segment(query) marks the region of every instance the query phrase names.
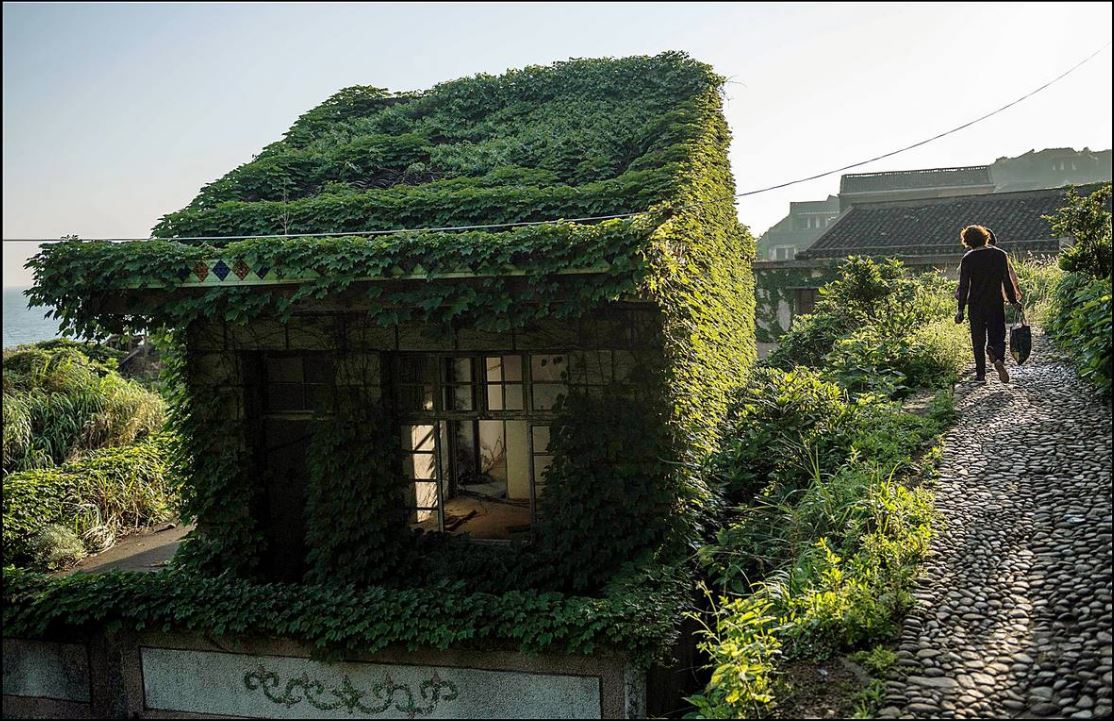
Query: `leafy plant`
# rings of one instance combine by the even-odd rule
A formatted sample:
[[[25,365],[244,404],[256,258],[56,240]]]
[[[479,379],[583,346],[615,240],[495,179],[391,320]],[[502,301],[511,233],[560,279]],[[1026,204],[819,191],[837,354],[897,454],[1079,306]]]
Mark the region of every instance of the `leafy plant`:
[[[4,353],[3,390],[4,425],[3,442],[3,468],[5,472],[57,466],[87,450],[126,445],[161,428],[164,421],[165,408],[162,399],[95,360],[89,359],[77,345],[51,344],[46,347],[21,347]]]
[[[789,331],[779,337],[779,347],[770,357],[771,366],[785,368],[804,366],[822,368],[854,392],[900,393],[908,387],[932,386],[942,369],[912,368],[913,374],[905,373],[901,366],[909,355],[935,350],[915,346],[912,335],[939,321],[950,320],[952,315],[951,284],[939,273],[927,273],[913,277],[908,276],[905,266],[896,259],[877,261],[869,258],[851,257],[839,268],[837,278],[820,288],[820,297],[812,314],[798,317]],[[936,327],[936,336],[955,334]]]
[[[824,382],[816,372],[804,367],[789,372],[761,368],[754,371],[746,384],[735,394],[724,424],[720,449],[711,461],[710,473],[725,489],[727,497],[732,503],[744,503],[776,487],[787,485],[791,488],[799,487],[796,480],[806,476],[814,455],[826,467],[832,457],[840,457],[846,439],[843,435],[844,424],[849,420],[846,398],[837,386]]]
[[[1110,278],[1093,278],[1081,273],[1069,273],[1061,282],[1055,293],[1046,327],[1053,340],[1069,354],[1081,377],[1092,383],[1102,396],[1109,397],[1111,393],[1112,375],[1111,337],[1112,329],[1112,294]]]
[[[756,717],[773,701],[772,679],[781,644],[776,633],[777,618],[769,601],[759,597],[724,599],[712,606],[712,626],[705,625],[700,649],[709,656],[712,675],[705,691],[688,699],[695,711],[690,717],[714,719]]]
[[[1065,205],[1049,216],[1043,216],[1051,225],[1052,234],[1057,237],[1071,237],[1075,242],[1059,255],[1059,265],[1065,272],[1082,274],[1092,278],[1107,278],[1111,276],[1114,253],[1111,236],[1111,185],[1107,184],[1086,197],[1079,196],[1074,188],[1070,188],[1065,199]]]
[[[52,524],[46,526],[33,537],[29,545],[29,553],[35,565],[40,568],[52,571],[63,569],[74,564],[86,555],[86,550],[81,538],[70,528],[59,524]]]
[[[28,470],[7,474],[3,480],[3,555],[5,563],[32,563],[37,555],[33,549],[34,541],[49,525],[63,525],[85,540],[88,550],[99,551],[123,534],[171,517],[175,510],[174,481],[166,461],[168,438],[161,433],[133,446],[92,451],[57,468]]]

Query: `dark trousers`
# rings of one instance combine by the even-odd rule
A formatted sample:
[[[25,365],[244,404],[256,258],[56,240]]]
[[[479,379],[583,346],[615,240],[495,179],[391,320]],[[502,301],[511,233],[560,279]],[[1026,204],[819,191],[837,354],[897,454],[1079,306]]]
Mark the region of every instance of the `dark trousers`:
[[[984,376],[986,371],[986,359],[988,351],[995,360],[1004,360],[1006,352],[1005,347],[1006,326],[1004,310],[1000,304],[997,308],[983,309],[970,309],[969,315],[971,336],[977,376]]]

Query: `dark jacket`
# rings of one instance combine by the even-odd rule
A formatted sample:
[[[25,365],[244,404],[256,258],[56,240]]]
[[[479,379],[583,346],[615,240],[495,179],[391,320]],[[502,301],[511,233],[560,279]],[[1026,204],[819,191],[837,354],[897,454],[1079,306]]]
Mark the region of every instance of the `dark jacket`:
[[[1008,259],[1005,252],[993,246],[987,246],[968,251],[961,261],[958,297],[958,310],[961,315],[967,306],[970,314],[981,315],[1003,312],[1002,299],[1003,289],[1010,304],[1018,301],[1008,271]]]

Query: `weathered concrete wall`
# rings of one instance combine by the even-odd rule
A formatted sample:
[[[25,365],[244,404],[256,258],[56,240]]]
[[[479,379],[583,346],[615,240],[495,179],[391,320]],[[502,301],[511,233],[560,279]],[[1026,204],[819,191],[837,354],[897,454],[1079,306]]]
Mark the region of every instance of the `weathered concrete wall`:
[[[5,718],[41,715],[48,717],[79,718],[92,717],[92,700],[89,649],[85,644],[4,639],[3,645],[3,705],[2,714]]]
[[[27,716],[177,718],[185,717],[332,718],[641,718],[645,708],[645,674],[617,655],[582,656],[526,655],[514,652],[428,651],[388,651],[372,654],[353,653],[333,662],[311,658],[311,649],[297,642],[267,640],[217,641],[185,635],[124,633],[107,637],[96,635],[86,644],[63,644],[4,639],[4,716]]]

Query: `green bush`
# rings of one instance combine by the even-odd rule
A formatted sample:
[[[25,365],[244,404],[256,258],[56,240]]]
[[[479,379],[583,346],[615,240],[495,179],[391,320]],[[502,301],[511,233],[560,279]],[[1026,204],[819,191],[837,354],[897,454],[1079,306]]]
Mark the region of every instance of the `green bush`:
[[[1080,376],[1094,385],[1103,397],[1111,396],[1112,376],[1111,337],[1112,329],[1112,287],[1110,277],[1092,279],[1080,273],[1069,273],[1057,288],[1051,307],[1046,327],[1054,342],[1070,356]]]
[[[1075,242],[1059,255],[1059,267],[1068,273],[1078,273],[1091,278],[1110,278],[1114,261],[1111,231],[1111,185],[1107,184],[1088,196],[1079,196],[1072,187],[1067,193],[1065,205],[1049,216],[1043,217],[1050,222],[1053,237],[1072,237]]]
[[[59,524],[49,524],[34,536],[29,545],[29,552],[33,562],[36,567],[51,571],[59,570],[71,566],[86,556],[85,544],[73,529]]]
[[[3,472],[58,466],[80,453],[98,448],[124,446],[160,429],[164,423],[165,405],[160,397],[123,378],[108,367],[87,357],[75,344],[64,344],[49,348],[21,347],[3,354]]]
[[[704,626],[704,639],[699,645],[700,650],[709,656],[712,675],[706,690],[688,699],[693,706],[697,718],[720,719],[748,718],[760,715],[763,709],[773,701],[773,677],[776,659],[780,653],[780,644],[774,627],[778,620],[773,611],[771,602],[763,597],[753,596],[748,598],[722,599],[712,613],[713,626]]]
[[[847,440],[842,432],[849,419],[849,410],[845,397],[838,387],[823,380],[815,371],[805,368],[787,371],[759,367],[754,371],[746,384],[735,393],[722,430],[720,448],[710,463],[710,475],[725,491],[728,501],[736,504],[745,503],[760,495],[774,493],[783,486],[796,487],[799,479],[807,476],[813,457],[818,457],[825,466],[845,453]]]
[[[889,397],[898,395],[907,389],[907,375],[897,368],[908,351],[909,345],[904,337],[882,336],[876,328],[868,326],[837,340],[832,349],[824,358],[823,375],[853,395],[872,394]]]
[[[117,537],[146,525],[164,520],[173,515],[175,503],[171,474],[166,461],[168,437],[160,434],[133,446],[93,451],[58,468],[28,470],[9,474],[3,478],[3,556],[5,564],[35,563],[34,540],[50,525],[63,525],[82,539],[89,550],[101,550]]]
[[[939,321],[950,319],[954,313],[953,284],[937,273],[927,273],[910,278],[904,265],[896,259],[877,261],[869,258],[851,257],[839,270],[838,277],[820,289],[820,296],[813,314],[797,318],[792,328],[779,338],[779,348],[770,356],[770,365],[783,368],[802,366],[821,368],[852,392],[896,392],[926,384],[933,387],[945,373],[933,361],[947,363],[939,347],[926,335],[915,345],[910,336]],[[901,368],[905,356],[911,353],[927,356],[921,363],[914,361],[908,374]]]
[[[970,360],[971,352],[969,332],[967,326],[955,324],[952,319],[931,321],[915,328],[909,336],[909,342],[896,367],[906,376],[908,385],[917,388],[941,388],[953,385]]]
[[[909,603],[919,561],[927,554],[933,510],[930,493],[907,484],[907,479],[923,472],[916,455],[952,421],[951,393],[941,391],[924,417],[903,412],[898,404],[864,397],[837,413],[845,418],[835,432],[842,441],[832,446],[841,450],[822,462],[814,454],[811,468],[792,489],[781,483],[779,493],[767,493],[737,512],[698,555],[710,579],[733,600],[721,603],[713,615],[714,624],[704,630],[704,647],[710,656],[714,675],[704,692],[690,699],[699,718],[734,718],[757,715],[772,703],[769,683],[777,653],[787,657],[820,657],[890,638]],[[725,448],[717,459],[721,463],[748,462],[764,448],[756,445],[749,454]],[[796,455],[808,455],[808,447],[801,441]]]

